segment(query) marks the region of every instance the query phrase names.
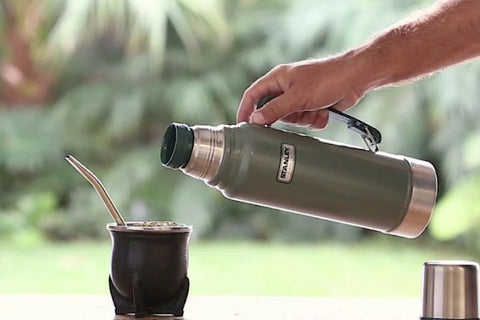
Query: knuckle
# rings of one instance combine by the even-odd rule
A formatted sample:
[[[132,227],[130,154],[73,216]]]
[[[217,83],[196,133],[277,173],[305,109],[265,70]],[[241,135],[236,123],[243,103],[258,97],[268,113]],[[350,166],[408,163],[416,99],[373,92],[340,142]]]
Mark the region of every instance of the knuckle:
[[[289,74],[294,75],[298,75],[309,71],[311,67],[309,65],[301,64],[293,64],[292,66],[291,64],[287,70]]]
[[[286,64],[278,64],[280,65],[276,65],[272,70],[272,72],[276,72],[284,70],[286,66]]]
[[[272,69],[272,72],[279,74],[286,74],[291,70],[292,66],[292,64],[280,64],[276,66]]]

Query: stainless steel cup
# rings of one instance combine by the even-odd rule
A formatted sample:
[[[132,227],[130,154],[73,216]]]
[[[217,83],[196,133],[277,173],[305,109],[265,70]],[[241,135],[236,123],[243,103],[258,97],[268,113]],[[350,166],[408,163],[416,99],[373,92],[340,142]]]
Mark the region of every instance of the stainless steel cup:
[[[430,261],[423,264],[423,303],[422,320],[444,319],[469,320],[478,319],[478,272],[479,266],[477,262],[463,261]]]

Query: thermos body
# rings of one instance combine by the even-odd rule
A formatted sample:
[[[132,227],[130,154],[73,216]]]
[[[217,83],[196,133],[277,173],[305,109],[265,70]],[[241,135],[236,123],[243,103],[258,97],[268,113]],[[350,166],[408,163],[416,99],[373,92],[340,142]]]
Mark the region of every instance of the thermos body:
[[[203,179],[207,184],[220,190],[227,198],[363,227],[401,236],[413,238],[421,234],[428,224],[435,203],[437,187],[435,170],[431,164],[420,160],[361,149],[295,133],[244,123],[238,125],[213,127],[172,124],[167,130],[162,147],[162,162],[166,167],[179,168],[184,172],[199,179]]]

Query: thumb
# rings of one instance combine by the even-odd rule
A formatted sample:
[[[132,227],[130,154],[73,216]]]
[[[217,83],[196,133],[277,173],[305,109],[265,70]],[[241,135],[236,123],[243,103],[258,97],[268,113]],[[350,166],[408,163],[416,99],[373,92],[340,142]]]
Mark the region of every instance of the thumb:
[[[293,108],[293,100],[286,92],[265,104],[262,108],[254,112],[250,118],[250,122],[256,124],[262,125],[271,124],[290,114],[294,112]]]

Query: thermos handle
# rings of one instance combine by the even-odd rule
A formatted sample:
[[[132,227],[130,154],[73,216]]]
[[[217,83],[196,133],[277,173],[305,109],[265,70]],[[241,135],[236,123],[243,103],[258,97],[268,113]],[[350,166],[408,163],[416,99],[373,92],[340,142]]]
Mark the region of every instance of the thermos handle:
[[[329,112],[331,118],[344,123],[347,124],[347,128],[351,130],[356,133],[360,134],[367,146],[370,151],[375,152],[379,150],[378,145],[381,141],[381,134],[379,130],[372,126],[352,116],[337,110],[332,107],[328,108]],[[259,100],[257,104],[257,109],[261,108],[268,102],[276,97],[276,95],[269,95]]]

